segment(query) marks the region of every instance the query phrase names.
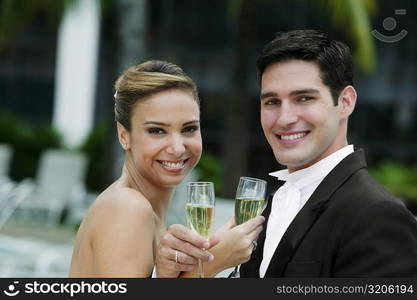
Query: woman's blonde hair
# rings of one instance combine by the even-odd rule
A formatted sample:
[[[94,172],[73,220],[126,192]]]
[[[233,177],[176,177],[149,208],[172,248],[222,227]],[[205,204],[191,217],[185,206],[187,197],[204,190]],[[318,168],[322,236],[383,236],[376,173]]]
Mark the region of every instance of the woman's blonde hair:
[[[129,68],[121,74],[116,81],[114,86],[116,91],[114,96],[115,100],[115,120],[123,125],[129,132],[131,128],[131,114],[135,104],[140,101],[145,99],[151,95],[164,91],[172,89],[180,89],[191,93],[196,102],[199,103],[198,92],[195,84],[191,78],[187,76],[181,68],[174,64],[164,61],[151,60]]]

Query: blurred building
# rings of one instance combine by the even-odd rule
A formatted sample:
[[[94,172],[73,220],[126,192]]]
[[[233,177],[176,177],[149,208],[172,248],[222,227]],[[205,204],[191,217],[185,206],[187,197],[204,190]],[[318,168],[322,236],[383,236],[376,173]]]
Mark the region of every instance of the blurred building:
[[[247,88],[250,114],[241,134],[248,137],[248,163],[245,174],[268,179],[267,173],[279,168],[263,136],[259,120],[258,87],[255,60],[263,44],[272,39],[276,31],[305,28],[323,29],[336,38],[352,43],[347,33],[335,28],[327,11],[320,6],[321,1],[259,1],[252,12],[254,17],[250,29],[252,38],[250,47],[240,48],[236,45],[237,22],[227,1],[157,0],[148,1],[114,0],[101,15],[100,22],[99,45],[92,120],[91,125],[108,124],[108,143],[114,143],[115,132],[113,126],[113,83],[119,72],[129,65],[151,58],[171,61],[178,64],[196,81],[201,93],[202,130],[205,149],[219,158],[223,157],[228,115],[233,107],[228,107],[228,103],[238,92],[234,83],[236,67],[236,55],[241,51],[247,51]],[[356,109],[350,120],[350,136],[353,143],[365,148],[371,164],[388,157],[406,163],[417,163],[417,56],[417,3],[412,0],[386,1],[377,1],[378,10],[372,18],[372,27],[387,35],[394,34],[404,29],[408,31],[407,37],[395,43],[386,43],[375,40],[377,59],[376,69],[368,75],[358,70],[355,82],[359,97]],[[0,109],[14,113],[30,124],[50,123],[54,118],[54,99],[57,45],[59,30],[48,25],[44,14],[40,13],[27,25],[16,33],[0,51]],[[395,18],[397,27],[390,32],[383,27],[383,21],[388,17]],[[116,147],[105,147],[103,151],[107,157],[115,157]],[[406,15],[395,15],[395,9],[406,9]],[[108,170],[107,181],[111,179],[113,171]],[[116,159],[107,162],[117,163]],[[75,47],[84,47],[82,43]],[[77,122],[76,114],[73,121]]]

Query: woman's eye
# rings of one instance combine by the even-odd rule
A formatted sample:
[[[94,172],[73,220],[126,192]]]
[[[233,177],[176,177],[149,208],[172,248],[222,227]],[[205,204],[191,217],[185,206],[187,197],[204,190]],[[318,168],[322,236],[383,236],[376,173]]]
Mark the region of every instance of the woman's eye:
[[[166,132],[163,129],[159,128],[149,128],[148,131],[148,133],[153,134],[162,134]]]
[[[197,126],[190,126],[183,128],[182,132],[185,133],[192,133],[198,130],[199,127]]]

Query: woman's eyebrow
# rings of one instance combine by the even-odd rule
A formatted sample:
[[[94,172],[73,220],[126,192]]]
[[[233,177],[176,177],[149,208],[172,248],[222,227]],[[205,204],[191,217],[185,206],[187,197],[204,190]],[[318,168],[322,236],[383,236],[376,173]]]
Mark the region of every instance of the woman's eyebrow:
[[[147,121],[142,124],[147,125],[152,125],[163,126],[168,127],[171,125],[169,124],[157,121]]]
[[[200,120],[193,120],[186,122],[182,125],[185,126],[192,124],[200,123]]]

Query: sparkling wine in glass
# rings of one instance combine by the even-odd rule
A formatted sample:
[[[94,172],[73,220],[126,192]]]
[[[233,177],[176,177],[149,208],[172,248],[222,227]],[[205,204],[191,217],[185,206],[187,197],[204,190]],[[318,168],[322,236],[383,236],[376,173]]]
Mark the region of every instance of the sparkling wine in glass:
[[[260,215],[265,207],[266,181],[260,179],[248,177],[240,177],[239,183],[237,188],[235,200],[235,217],[237,225],[239,225],[247,221]],[[239,277],[239,266],[236,266],[234,272],[234,277]]]
[[[208,239],[211,226],[214,220],[215,202],[214,186],[212,182],[190,182],[187,186],[187,200],[185,210],[188,227],[205,238]],[[200,278],[204,278],[204,273],[202,261],[199,260],[199,273]]]

